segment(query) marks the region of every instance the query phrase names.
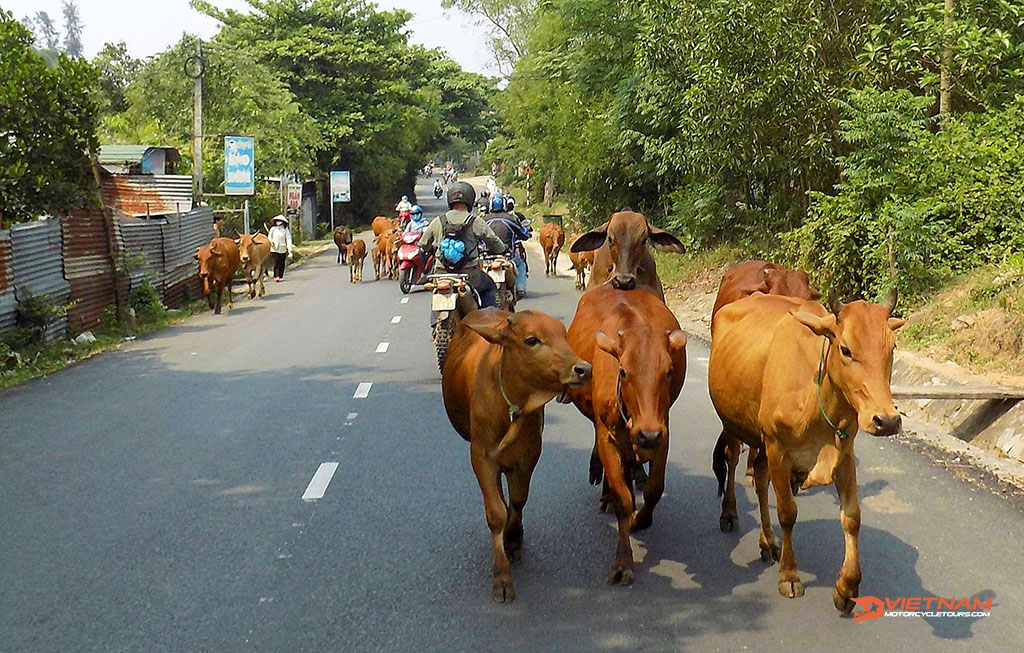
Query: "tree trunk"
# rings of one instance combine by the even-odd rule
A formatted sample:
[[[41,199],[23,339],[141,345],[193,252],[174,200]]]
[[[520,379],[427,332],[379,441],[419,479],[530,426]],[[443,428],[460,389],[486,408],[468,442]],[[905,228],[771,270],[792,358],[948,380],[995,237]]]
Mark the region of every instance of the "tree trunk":
[[[552,205],[555,191],[555,168],[553,165],[548,171],[546,178],[544,189],[544,204],[549,207]]]
[[[948,34],[944,34],[940,71],[940,85],[939,108],[940,120],[944,124],[951,110],[952,56],[952,51]],[[944,31],[948,32],[952,26],[955,9],[955,0],[944,0]]]

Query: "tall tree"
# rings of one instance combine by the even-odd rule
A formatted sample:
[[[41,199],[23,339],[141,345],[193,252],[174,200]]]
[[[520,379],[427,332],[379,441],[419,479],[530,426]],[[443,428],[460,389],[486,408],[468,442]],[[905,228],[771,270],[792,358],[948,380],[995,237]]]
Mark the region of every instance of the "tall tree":
[[[469,14],[480,17],[490,29],[489,45],[501,72],[506,75],[511,73],[515,66],[516,61],[528,52],[529,31],[535,15],[537,0],[442,0],[442,6],[449,9],[456,8]]]
[[[41,46],[48,50],[56,50],[59,46],[59,34],[55,23],[46,11],[40,11],[35,14],[34,23],[36,35],[39,40]]]
[[[63,0],[62,8],[65,24],[65,31],[64,52],[70,56],[79,57],[83,55],[83,49],[81,38],[83,27],[80,16],[80,12],[76,0]]]
[[[44,214],[55,214],[79,205],[87,200],[96,187],[90,160],[98,148],[96,110],[90,92],[96,81],[96,73],[86,61],[61,56],[56,67],[51,67],[33,50],[31,33],[7,12],[0,10],[0,79],[5,80],[0,86],[0,223],[4,226]]]
[[[122,41],[118,43],[106,43],[91,63],[99,71],[99,96],[97,103],[103,113],[120,113],[128,108],[125,92],[129,85],[143,67],[143,62],[132,57],[128,52],[126,43]]]

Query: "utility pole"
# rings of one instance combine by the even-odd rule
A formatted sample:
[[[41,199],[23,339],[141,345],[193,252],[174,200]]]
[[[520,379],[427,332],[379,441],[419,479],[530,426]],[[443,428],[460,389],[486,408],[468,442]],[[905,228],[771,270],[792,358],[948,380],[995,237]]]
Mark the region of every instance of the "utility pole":
[[[197,37],[195,45],[195,53],[191,60],[192,68],[186,72],[194,79],[194,132],[193,155],[193,179],[197,204],[201,205],[203,193],[202,158],[202,140],[203,136],[202,123],[202,102],[204,63],[202,56],[202,41]]]

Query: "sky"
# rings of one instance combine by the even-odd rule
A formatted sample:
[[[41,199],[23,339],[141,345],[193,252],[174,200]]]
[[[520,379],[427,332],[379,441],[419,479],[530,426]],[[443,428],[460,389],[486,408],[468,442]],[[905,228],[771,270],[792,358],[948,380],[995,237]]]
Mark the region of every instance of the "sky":
[[[218,22],[191,9],[188,0],[78,0],[84,28],[83,41],[86,56],[91,58],[108,42],[126,41],[130,54],[139,58],[157,53],[179,40],[182,33],[189,32],[208,38],[218,32]],[[408,27],[412,41],[430,48],[441,47],[466,70],[497,76],[498,72],[486,47],[486,29],[473,19],[453,10],[442,10],[440,0],[377,0],[377,4],[384,9],[403,8],[415,14]],[[60,0],[0,0],[0,8],[13,13],[17,19],[45,10],[59,25],[63,21]],[[249,5],[243,0],[211,0],[218,7],[244,9]]]

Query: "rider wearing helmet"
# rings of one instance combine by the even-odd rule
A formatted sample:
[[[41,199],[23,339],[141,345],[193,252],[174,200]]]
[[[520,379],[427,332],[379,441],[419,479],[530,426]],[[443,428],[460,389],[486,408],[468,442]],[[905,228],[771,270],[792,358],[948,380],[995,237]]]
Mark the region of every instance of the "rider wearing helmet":
[[[410,221],[412,204],[410,203],[407,195],[403,195],[400,202],[396,205],[395,209],[398,215],[399,223],[403,228],[407,225],[409,220]]]
[[[490,212],[500,213],[505,211],[505,204],[503,195],[500,189],[496,189],[493,194],[490,201]]]
[[[426,229],[429,224],[429,220],[427,220],[423,214],[422,208],[418,205],[411,205],[410,220],[405,229],[405,233],[413,232],[422,233]]]
[[[529,228],[522,224],[522,218],[506,210],[493,208],[487,217],[487,223],[498,237],[505,243],[512,260],[516,267],[516,296],[520,299],[526,296],[527,271],[524,255],[519,245],[521,241],[529,240],[532,234]]]
[[[482,243],[492,253],[505,253],[506,245],[483,220],[471,212],[477,195],[473,186],[466,182],[456,182],[449,187],[447,195],[449,211],[430,222],[419,243],[424,252],[439,247],[438,261],[450,272],[468,275],[468,283],[480,294],[480,308],[496,306],[496,286],[489,276],[480,269],[477,263]]]

